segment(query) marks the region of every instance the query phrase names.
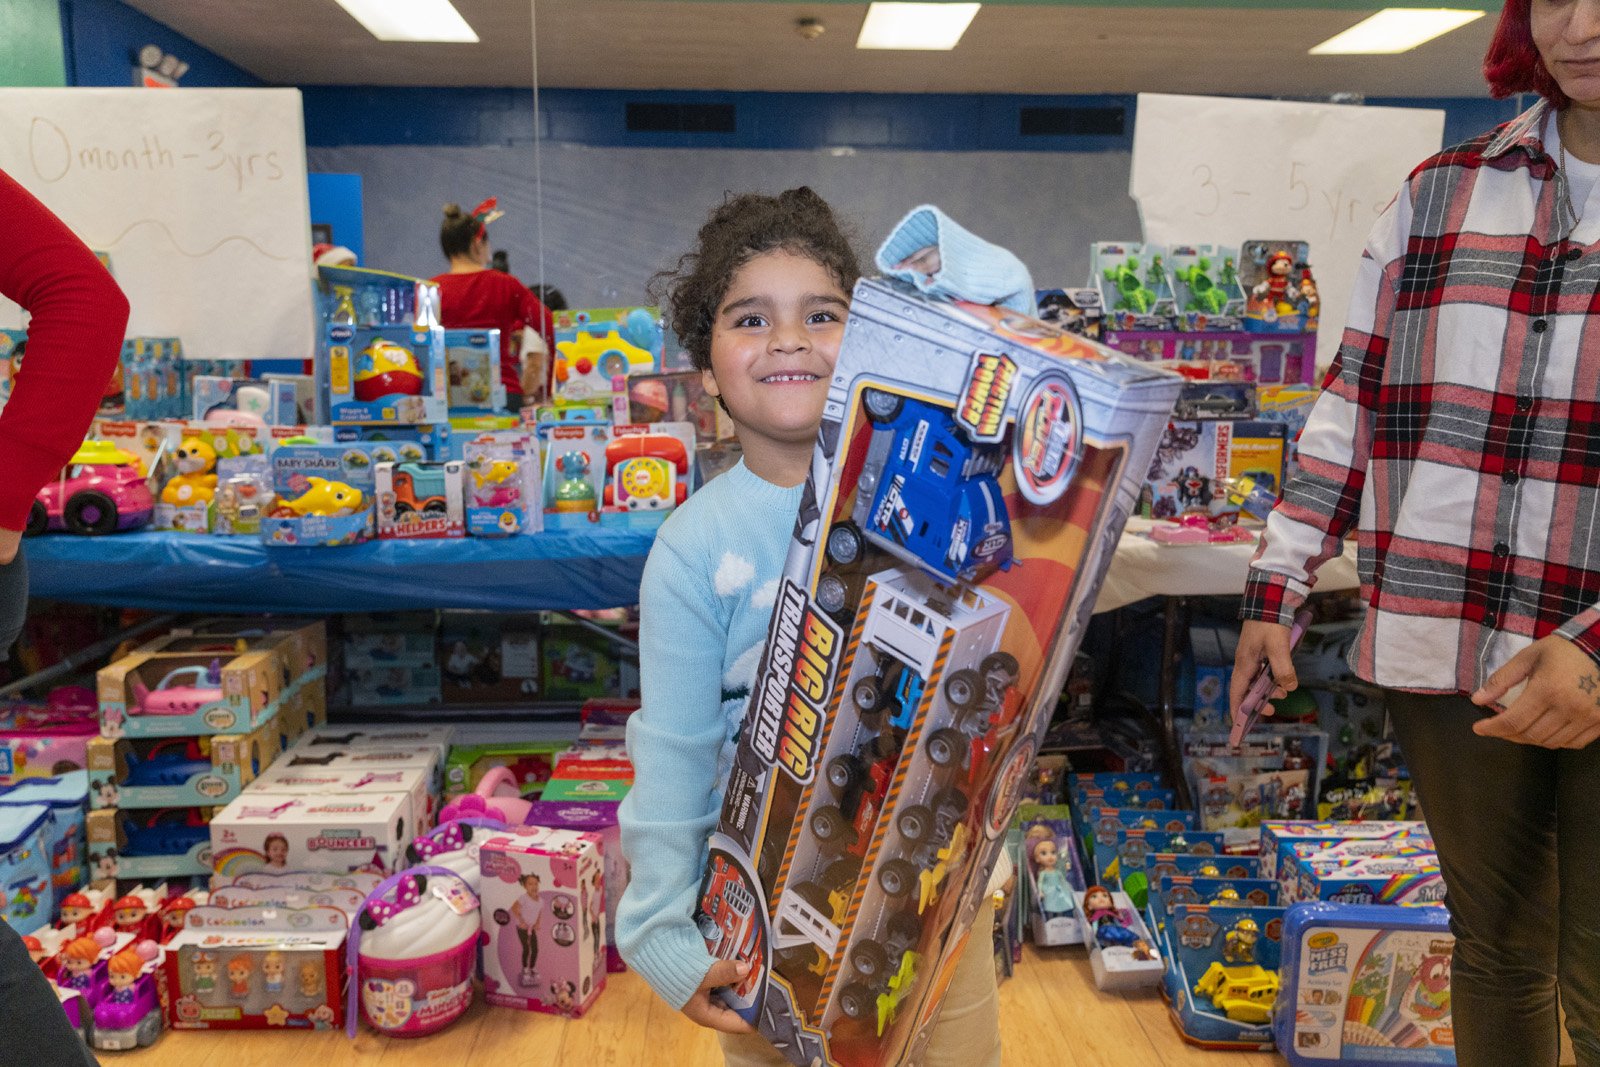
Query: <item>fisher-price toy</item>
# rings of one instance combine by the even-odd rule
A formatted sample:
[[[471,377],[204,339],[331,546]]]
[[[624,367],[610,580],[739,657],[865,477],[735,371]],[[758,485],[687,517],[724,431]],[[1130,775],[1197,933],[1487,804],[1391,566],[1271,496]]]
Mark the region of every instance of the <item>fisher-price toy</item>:
[[[178,472],[161,491],[161,503],[182,506],[210,502],[216,490],[217,480],[215,469],[217,458],[215,449],[202,438],[190,437],[185,439],[175,453]]]
[[[301,517],[314,516],[334,517],[354,514],[364,506],[364,497],[361,491],[345,483],[314,477],[307,478],[311,487],[298,497],[280,501],[275,513]]]
[[[631,434],[616,437],[607,445],[605,454],[608,476],[604,491],[605,507],[627,510],[666,510],[683,503],[688,495],[687,476],[689,472],[688,453],[682,441],[666,434]],[[557,466],[566,474],[563,462],[575,456],[585,456],[585,471],[581,480],[590,501],[593,497],[587,478],[587,456],[576,452],[559,458]],[[557,509],[563,511],[563,492],[569,483],[565,481],[556,490]]]
[[[479,899],[465,880],[445,867],[419,865],[386,879],[369,895],[356,914],[348,939],[349,999],[346,1030],[352,1038],[357,1028],[357,1008],[375,1030],[396,1037],[419,1037],[444,1028],[464,1013],[471,1001],[480,929]]]
[[[554,509],[558,512],[586,512],[595,510],[596,504],[595,492],[589,477],[591,461],[587,452],[575,451],[556,457],[554,465],[563,478],[554,491]]]
[[[357,360],[354,378],[354,396],[360,402],[371,402],[390,395],[422,395],[424,382],[420,367],[414,354],[407,347],[378,337],[363,350]]]
[[[41,488],[30,510],[25,531],[30,537],[51,530],[62,530],[81,535],[101,535],[148,524],[155,506],[140,459],[107,441],[88,441],[80,446],[58,478]]]

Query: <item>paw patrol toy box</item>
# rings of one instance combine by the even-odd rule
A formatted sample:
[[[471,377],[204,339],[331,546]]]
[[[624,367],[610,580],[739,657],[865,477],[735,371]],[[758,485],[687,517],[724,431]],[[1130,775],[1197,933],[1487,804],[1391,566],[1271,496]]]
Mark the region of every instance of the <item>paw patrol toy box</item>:
[[[717,833],[712,838],[700,923],[714,956],[752,962],[749,978],[724,996],[792,1062],[874,1067],[913,1059],[927,1038],[989,878],[1110,559],[1181,382],[1052,325],[1002,309],[933,299],[871,279],[858,284]]]

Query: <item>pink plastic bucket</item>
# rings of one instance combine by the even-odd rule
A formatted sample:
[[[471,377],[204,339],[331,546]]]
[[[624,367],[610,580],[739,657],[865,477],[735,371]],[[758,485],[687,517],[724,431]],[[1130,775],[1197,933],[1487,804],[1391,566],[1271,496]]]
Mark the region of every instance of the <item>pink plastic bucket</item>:
[[[397,1037],[419,1037],[438,1031],[460,1017],[472,1002],[477,938],[469,938],[456,947],[427,956],[401,960],[374,959],[364,954],[359,956],[360,1003],[363,1016],[375,1030]]]

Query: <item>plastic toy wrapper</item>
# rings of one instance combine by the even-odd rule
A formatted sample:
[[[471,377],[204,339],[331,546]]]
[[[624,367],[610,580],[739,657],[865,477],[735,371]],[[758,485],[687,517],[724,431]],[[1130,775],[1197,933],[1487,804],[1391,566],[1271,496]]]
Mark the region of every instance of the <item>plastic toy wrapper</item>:
[[[1051,325],[1003,309],[935,300],[875,279],[858,284],[719,826],[712,843],[699,923],[714,955],[754,963],[747,981],[724,997],[792,1062],[868,1067],[903,1062],[925,1043],[1112,554],[1182,381]]]

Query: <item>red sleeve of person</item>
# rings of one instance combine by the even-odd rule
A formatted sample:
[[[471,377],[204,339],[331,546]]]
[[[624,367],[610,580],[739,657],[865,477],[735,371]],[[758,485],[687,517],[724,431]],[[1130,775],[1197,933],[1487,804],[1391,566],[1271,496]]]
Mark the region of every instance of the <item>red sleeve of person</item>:
[[[0,242],[0,292],[29,312],[27,349],[0,422],[0,529],[21,530],[38,490],[59,472],[83,440],[106,386],[117,366],[129,314],[128,300],[96,256],[48,209],[6,173],[0,171],[0,218],[6,221],[6,239]]]

